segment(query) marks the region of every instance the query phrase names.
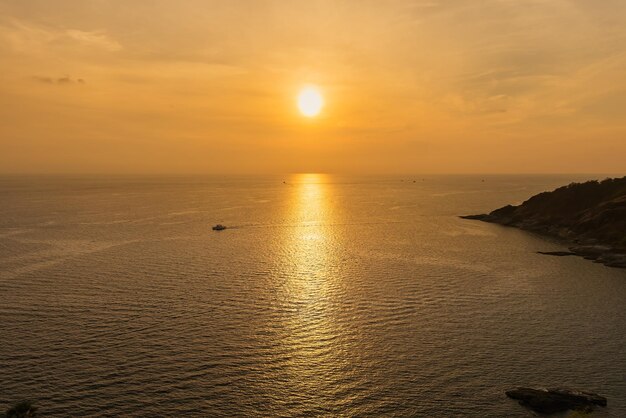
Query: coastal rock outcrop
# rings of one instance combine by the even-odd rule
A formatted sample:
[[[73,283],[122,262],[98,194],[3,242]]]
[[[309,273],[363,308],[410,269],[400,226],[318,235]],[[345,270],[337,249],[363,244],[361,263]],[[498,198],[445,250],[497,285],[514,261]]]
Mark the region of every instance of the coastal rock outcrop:
[[[519,387],[505,392],[508,397],[519,401],[520,404],[531,409],[536,412],[546,414],[562,412],[569,410],[588,411],[593,410],[595,406],[599,406],[606,407],[607,403],[606,398],[594,393],[561,388],[547,389],[542,388],[536,389],[523,387]]]
[[[626,268],[626,177],[599,181],[591,181],[583,183],[573,183],[550,192],[543,192],[532,197],[518,206],[507,205],[488,214],[461,216],[466,219],[471,219],[511,226],[559,238],[570,243],[570,252],[609,266]],[[559,254],[553,253],[547,255],[568,255],[563,252]]]
[[[546,251],[548,252],[542,251],[537,251],[538,254],[546,255],[557,256],[561,257],[564,256],[570,256],[577,255],[576,253],[569,251]]]

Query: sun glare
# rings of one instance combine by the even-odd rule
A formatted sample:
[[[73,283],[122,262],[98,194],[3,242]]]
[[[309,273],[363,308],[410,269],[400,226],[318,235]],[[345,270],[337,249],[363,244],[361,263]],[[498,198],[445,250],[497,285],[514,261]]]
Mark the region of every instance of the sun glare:
[[[304,88],[299,92],[297,100],[298,107],[302,115],[309,117],[313,117],[317,116],[320,112],[324,104],[323,98],[316,86],[309,86]]]

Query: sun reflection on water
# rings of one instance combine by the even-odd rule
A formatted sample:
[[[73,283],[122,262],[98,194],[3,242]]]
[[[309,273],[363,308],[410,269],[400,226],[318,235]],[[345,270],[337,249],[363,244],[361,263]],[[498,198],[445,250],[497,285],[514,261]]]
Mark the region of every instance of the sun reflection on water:
[[[296,269],[291,285],[298,289],[292,294],[302,301],[322,303],[330,278],[328,274],[329,262],[330,240],[328,224],[332,222],[330,218],[330,206],[328,185],[326,181],[327,177],[322,174],[299,174],[294,177],[293,182],[296,186],[291,199],[291,215],[297,220],[296,227],[290,230],[291,263]]]
[[[290,353],[289,366],[284,377],[286,381],[297,393],[304,394],[313,402],[309,407],[320,408],[325,402],[323,397],[337,390],[337,380],[342,378],[350,360],[342,346],[342,326],[336,322],[342,293],[341,278],[336,274],[338,265],[336,232],[329,226],[336,223],[333,210],[332,185],[324,174],[299,174],[289,180],[294,189],[290,193],[287,214],[294,227],[284,229],[284,254],[278,267],[284,280],[281,290],[285,305],[290,309],[283,316],[281,346]]]

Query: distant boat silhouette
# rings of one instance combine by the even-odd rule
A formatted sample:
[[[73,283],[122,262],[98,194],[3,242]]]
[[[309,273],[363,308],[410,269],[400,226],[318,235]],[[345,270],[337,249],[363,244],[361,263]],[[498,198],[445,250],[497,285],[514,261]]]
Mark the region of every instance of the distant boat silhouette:
[[[212,229],[216,231],[220,231],[226,229],[227,229],[227,227],[221,224],[218,224],[212,227]]]

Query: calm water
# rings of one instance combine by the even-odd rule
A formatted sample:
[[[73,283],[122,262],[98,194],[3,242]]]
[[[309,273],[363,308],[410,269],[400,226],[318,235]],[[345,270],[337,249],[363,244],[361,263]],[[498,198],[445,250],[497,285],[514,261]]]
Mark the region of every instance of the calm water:
[[[599,392],[610,399],[604,416],[626,417],[626,270],[613,269],[578,258],[540,256],[536,250],[561,250],[560,244],[519,230],[456,218],[460,214],[480,213],[584,177],[568,176],[486,177],[450,176],[428,177],[345,177],[303,175],[259,178],[1,178],[0,193],[0,409],[22,398],[34,399],[46,416],[296,416],[325,415],[368,416],[531,416],[502,392],[515,385],[567,385]],[[220,222],[235,228],[215,233],[209,226]]]

